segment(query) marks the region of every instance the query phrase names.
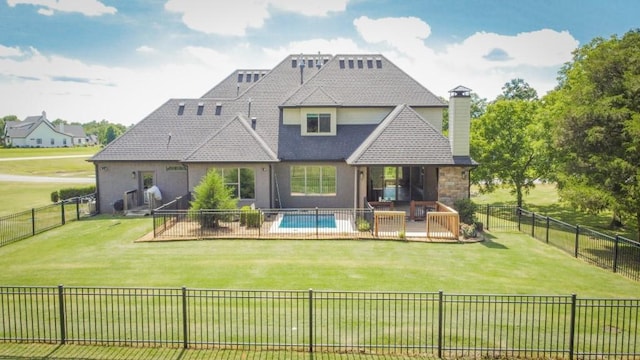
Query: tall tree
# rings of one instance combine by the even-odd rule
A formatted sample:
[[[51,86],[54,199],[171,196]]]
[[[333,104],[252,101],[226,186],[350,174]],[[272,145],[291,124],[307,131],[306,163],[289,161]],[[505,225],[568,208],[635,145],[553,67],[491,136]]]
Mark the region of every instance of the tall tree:
[[[502,99],[517,100],[537,100],[538,98],[537,91],[528,84],[527,82],[520,78],[515,78],[504,84],[502,88],[502,94],[497,97],[498,100]]]
[[[560,167],[559,185],[565,189],[563,195],[570,200],[579,200],[587,191],[599,196],[603,200],[593,205],[583,204],[595,212],[603,207],[603,201],[615,214],[630,215],[636,219],[636,229],[640,231],[640,54],[640,29],[626,33],[622,38],[614,36],[608,40],[597,38],[574,52],[573,60],[562,69],[559,79],[561,83],[555,91],[560,100],[555,141],[557,152],[563,156]]]
[[[536,114],[539,105],[537,101],[501,99],[489,104],[485,114],[471,123],[471,156],[480,163],[479,167],[472,172],[472,182],[479,186],[481,192],[490,192],[501,186],[509,187],[516,198],[518,206],[522,206],[524,195],[535,186],[535,181],[541,178],[546,178],[551,168],[547,143],[548,123],[539,120]]]
[[[3,146],[5,145],[5,139],[4,141],[5,131],[5,126],[6,122],[11,121],[18,121],[19,119],[14,115],[8,115],[1,118],[0,119],[0,139]]]

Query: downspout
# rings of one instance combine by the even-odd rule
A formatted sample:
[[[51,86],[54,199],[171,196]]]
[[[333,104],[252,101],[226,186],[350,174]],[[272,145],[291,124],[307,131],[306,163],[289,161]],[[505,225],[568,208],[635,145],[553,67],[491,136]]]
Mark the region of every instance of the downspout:
[[[360,192],[359,170],[357,166],[356,165],[354,168],[354,209],[358,209],[358,200]]]
[[[95,161],[94,163],[95,178],[96,192],[96,207],[97,213],[100,213],[100,187],[98,186],[99,182],[99,178],[98,165]]]

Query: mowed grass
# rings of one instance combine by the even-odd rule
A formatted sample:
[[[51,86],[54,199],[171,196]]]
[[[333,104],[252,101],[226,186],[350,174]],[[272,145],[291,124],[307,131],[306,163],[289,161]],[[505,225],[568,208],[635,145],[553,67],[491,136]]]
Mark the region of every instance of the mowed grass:
[[[471,244],[443,244],[384,241],[238,240],[212,240],[142,243],[133,241],[151,230],[151,218],[124,218],[105,215],[69,224],[28,239],[0,248],[0,285],[44,285],[138,287],[177,287],[231,289],[296,289],[375,291],[412,291],[429,292],[441,290],[449,293],[550,294],[577,294],[583,297],[638,297],[640,285],[619,275],[587,264],[525,235],[514,233],[493,233],[486,242]]]
[[[577,225],[584,226],[603,233],[611,235],[620,235],[632,240],[638,240],[638,233],[635,227],[636,223],[634,219],[630,218],[624,218],[623,221],[627,226],[613,230],[609,227],[612,217],[612,213],[608,211],[595,214],[589,214],[579,211],[568,204],[561,202],[555,184],[539,184],[527,194],[523,198],[524,203],[523,207],[530,211],[559,220],[572,225]],[[483,194],[477,193],[477,189],[472,188],[472,199],[475,203],[480,204],[500,205],[505,204],[516,204],[515,195],[510,194],[509,190],[505,188],[499,189],[491,193]],[[480,217],[479,221],[484,221]]]
[[[57,177],[61,178],[78,177],[95,178],[94,165],[86,160],[101,148],[97,147],[76,147],[74,148],[14,148],[6,149],[0,148],[0,158],[14,158],[51,156],[86,155],[82,157],[59,159],[40,159],[0,161],[0,174]],[[65,183],[15,182],[0,182],[0,217],[11,214],[44,206],[51,204],[50,197],[51,193],[62,188],[77,187],[84,187],[91,184]]]
[[[51,156],[81,155],[93,155],[101,149],[99,146],[92,146],[90,147],[79,147],[57,148],[0,148],[0,158],[32,157]]]

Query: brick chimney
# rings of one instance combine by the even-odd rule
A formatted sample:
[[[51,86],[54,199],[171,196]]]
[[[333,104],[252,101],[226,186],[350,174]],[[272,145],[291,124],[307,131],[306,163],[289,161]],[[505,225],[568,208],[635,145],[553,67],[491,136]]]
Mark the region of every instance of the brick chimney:
[[[453,156],[470,156],[469,146],[470,140],[470,95],[471,89],[462,86],[458,86],[450,91],[449,108],[449,139]]]

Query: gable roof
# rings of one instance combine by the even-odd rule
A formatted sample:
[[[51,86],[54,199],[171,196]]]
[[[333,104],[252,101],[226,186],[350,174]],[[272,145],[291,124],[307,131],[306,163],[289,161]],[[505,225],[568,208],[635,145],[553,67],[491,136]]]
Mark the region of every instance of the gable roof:
[[[41,114],[43,115],[29,116],[22,121],[10,121],[5,123],[6,135],[11,138],[25,138],[35,130],[42,124],[50,129],[52,132],[68,136],[72,136],[71,134],[61,131],[52,124],[46,117],[46,113]],[[84,131],[80,125],[66,125],[69,126],[79,126],[82,133],[84,138]]]
[[[327,62],[316,75],[311,78],[283,103],[283,107],[292,107],[322,105],[314,103],[317,97],[311,96],[320,88],[325,96],[331,98],[343,106],[394,106],[405,103],[411,106],[422,106],[445,107],[446,103],[381,55],[372,56],[352,55],[337,55]]]
[[[397,106],[347,159],[347,164],[358,165],[410,165],[414,164],[433,165],[451,165],[455,164],[452,154],[449,141],[427,121],[407,105],[403,104]]]
[[[278,162],[277,156],[263,141],[248,124],[246,119],[242,116],[237,116],[217,131],[190,154],[183,159],[184,162]]]
[[[77,138],[85,138],[86,136],[83,128],[82,125],[69,125],[65,124],[64,126],[58,126],[57,131]]]
[[[400,103],[422,107],[444,108],[444,102],[381,55],[341,56],[318,55],[290,55],[271,70],[237,70],[201,97],[192,99],[170,99],[91,158],[90,161],[176,161],[199,162],[306,160],[346,160],[366,141],[369,147],[357,161],[363,161],[376,145],[370,139],[376,128],[385,124],[349,125],[338,124],[337,136],[301,136],[300,126],[284,125],[282,121],[282,107],[316,106],[323,107],[382,107],[392,110]],[[250,83],[243,81],[238,88],[238,75],[259,72],[259,79],[252,78]],[[352,57],[362,58],[364,67],[341,66]],[[402,123],[388,120],[401,131],[412,131],[411,125],[400,130]],[[451,158],[447,140],[440,135],[439,140],[447,143],[447,153],[444,157]],[[402,144],[403,139],[399,138],[384,143]],[[249,124],[252,117],[258,118],[253,129]],[[220,105],[221,113],[215,112]],[[427,122],[422,119],[422,127]]]

